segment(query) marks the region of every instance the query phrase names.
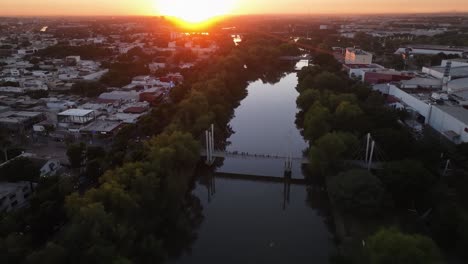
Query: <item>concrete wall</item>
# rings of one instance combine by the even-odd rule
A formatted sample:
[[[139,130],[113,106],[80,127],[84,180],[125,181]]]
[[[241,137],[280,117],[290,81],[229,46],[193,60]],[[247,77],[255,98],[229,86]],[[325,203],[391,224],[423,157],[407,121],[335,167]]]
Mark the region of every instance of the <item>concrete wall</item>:
[[[407,93],[404,91],[393,85],[390,85],[389,94],[399,99],[407,105],[414,109],[417,112],[421,115],[425,117],[427,123],[430,112],[430,108],[431,108],[430,104],[420,100],[420,99],[415,97],[414,95]]]
[[[468,142],[468,133],[464,130],[468,127],[464,123],[452,116],[447,113],[435,105],[432,108],[429,123],[429,125],[443,135],[447,131],[453,131],[461,136],[460,137],[459,141],[453,141],[456,143]]]
[[[422,70],[422,72],[430,75],[434,77],[439,79],[443,79],[444,77],[444,73],[442,72],[436,71],[432,69],[427,67],[423,67]]]
[[[452,67],[459,67],[468,66],[468,62],[458,61],[446,60],[442,60],[441,66],[444,67],[446,66],[448,61],[451,61],[452,63]]]
[[[461,136],[459,140],[453,142],[456,143],[468,142],[468,133],[464,130],[468,128],[466,124],[452,116],[436,105],[433,105],[428,102],[423,101],[413,95],[406,92],[393,85],[390,85],[389,94],[399,99],[407,105],[412,108],[421,115],[425,117],[426,124],[430,126],[440,133],[443,134],[448,131],[453,131]]]

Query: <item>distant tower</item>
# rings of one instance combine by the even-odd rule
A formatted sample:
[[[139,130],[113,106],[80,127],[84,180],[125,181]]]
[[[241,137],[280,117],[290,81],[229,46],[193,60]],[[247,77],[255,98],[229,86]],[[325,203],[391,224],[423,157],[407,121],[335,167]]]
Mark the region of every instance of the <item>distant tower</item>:
[[[450,73],[451,71],[452,63],[451,61],[447,61],[444,72],[443,83],[443,90],[449,92],[448,89],[448,84],[451,79]]]

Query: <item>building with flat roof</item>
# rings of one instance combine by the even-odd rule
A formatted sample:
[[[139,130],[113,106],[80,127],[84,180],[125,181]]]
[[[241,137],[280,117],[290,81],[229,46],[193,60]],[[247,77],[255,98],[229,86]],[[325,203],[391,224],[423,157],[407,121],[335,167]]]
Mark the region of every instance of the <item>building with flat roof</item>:
[[[352,48],[346,48],[345,60],[345,64],[372,64],[373,55],[372,54],[360,49]]]
[[[80,125],[84,125],[88,124],[96,119],[95,112],[94,110],[76,109],[70,109],[65,111],[58,114],[58,122],[61,123],[75,124]]]
[[[422,120],[426,125],[430,126],[455,144],[468,143],[468,109],[461,104],[465,99],[461,98],[462,101],[458,102],[457,98],[449,94],[443,92],[439,89],[404,89],[392,84],[387,84],[388,89],[379,89],[380,91],[393,97],[399,100],[402,105],[408,110],[418,115],[418,120]]]
[[[32,127],[33,125],[45,120],[45,115],[39,112],[17,111],[7,111],[0,114],[0,127],[3,127],[9,130],[14,131],[22,132]]]
[[[464,58],[458,58],[456,59],[452,59],[442,60],[441,65],[442,67],[446,67],[449,62],[451,63],[451,67],[455,67],[468,66],[468,59]]]
[[[446,55],[457,55],[461,57],[467,56],[468,52],[468,47],[456,47],[452,46],[434,45],[406,45],[408,46],[401,47],[394,53],[397,54],[406,54],[415,55],[413,54],[422,55],[436,55],[442,53]]]
[[[454,67],[452,64],[452,67],[447,68],[447,66],[445,66],[423,67],[422,72],[430,75],[436,78],[440,79],[444,79],[445,75],[448,74],[449,79],[455,79],[468,77],[468,65],[464,66],[460,66]]]
[[[349,77],[353,78],[362,79],[364,75],[365,72],[369,71],[385,69],[383,66],[376,64],[343,64],[343,66],[344,70],[348,72]]]
[[[17,209],[21,208],[27,205],[30,197],[33,191],[29,182],[24,182],[10,183],[4,182],[0,184],[0,212],[8,212]]]
[[[88,135],[93,136],[100,135],[111,136],[116,135],[118,131],[122,128],[122,122],[118,121],[96,120],[96,121],[91,123],[87,126],[81,129],[80,132],[83,135]]]
[[[377,84],[393,82],[398,82],[404,80],[408,80],[414,78],[414,74],[406,72],[402,72],[389,69],[375,69],[368,71],[364,71],[363,74],[362,81],[371,84]]]

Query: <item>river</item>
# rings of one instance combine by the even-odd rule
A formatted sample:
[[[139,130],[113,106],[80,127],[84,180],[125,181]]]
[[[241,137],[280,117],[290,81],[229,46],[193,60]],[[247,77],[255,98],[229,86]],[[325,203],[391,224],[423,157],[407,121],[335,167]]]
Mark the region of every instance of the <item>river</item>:
[[[191,251],[180,258],[176,263],[290,263],[328,263],[329,255],[334,251],[333,237],[326,222],[326,196],[320,188],[303,184],[291,184],[289,187],[282,182],[272,182],[238,178],[231,178],[216,173],[214,177],[200,174],[192,193],[202,201],[204,220],[197,231],[198,237],[194,243]],[[297,90],[295,90],[297,79],[295,72],[287,75],[275,84],[266,84],[261,81],[252,82],[248,87],[248,94],[235,111],[235,115],[230,124],[234,133],[229,139],[230,144],[226,150],[259,154],[300,157],[307,146],[295,124]],[[221,172],[283,177],[285,161],[268,159],[226,158],[223,164],[217,171]],[[292,177],[298,179],[304,179],[300,162],[294,162]],[[207,184],[207,176],[211,183]]]

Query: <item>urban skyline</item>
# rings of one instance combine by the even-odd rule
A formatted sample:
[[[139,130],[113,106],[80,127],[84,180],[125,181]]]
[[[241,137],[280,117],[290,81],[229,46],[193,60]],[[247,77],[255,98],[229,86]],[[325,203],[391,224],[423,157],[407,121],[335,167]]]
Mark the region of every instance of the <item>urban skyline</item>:
[[[384,1],[360,0],[354,1],[352,5],[343,0],[332,0],[328,1],[318,0],[300,0],[288,1],[282,0],[269,3],[272,1],[262,0],[249,1],[247,0],[235,0],[231,1],[223,1],[223,5],[232,1],[231,7],[224,13],[233,15],[252,14],[351,14],[414,13],[436,13],[455,12],[459,13],[468,12],[468,4],[458,0],[439,1],[429,0],[424,1],[420,0],[416,0],[410,2],[402,0]],[[3,0],[2,7],[0,11],[0,16],[76,16],[99,15],[165,15],[163,10],[160,7],[160,2],[164,2],[164,0],[121,0],[117,1],[103,0],[99,1],[83,0],[58,1],[50,0],[39,1],[27,0],[16,1],[12,0]],[[203,0],[200,7],[207,6],[211,7],[220,1]],[[186,3],[193,3],[193,1],[189,1]]]

